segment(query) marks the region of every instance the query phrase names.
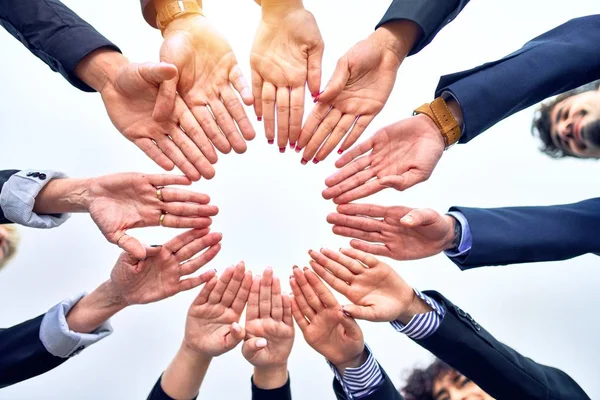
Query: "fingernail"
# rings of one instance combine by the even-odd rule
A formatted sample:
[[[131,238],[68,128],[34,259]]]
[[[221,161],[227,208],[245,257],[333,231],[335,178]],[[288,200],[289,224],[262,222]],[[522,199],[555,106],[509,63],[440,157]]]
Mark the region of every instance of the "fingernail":
[[[319,161],[316,157],[311,161],[315,164],[317,164],[321,161],[320,160]]]
[[[286,149],[286,147],[280,147],[279,150],[280,153],[285,153]]]
[[[337,152],[337,153],[341,155],[342,154],[344,150],[340,147]]]
[[[294,279],[294,277],[295,276],[291,275],[289,277],[290,280]]]
[[[217,273],[217,270],[215,269],[212,270],[216,273]]]
[[[294,149],[296,145],[296,142],[292,142],[294,143],[290,143],[290,149]]]
[[[162,247],[162,245],[152,245],[149,247],[155,248]]]
[[[262,116],[258,116],[260,117],[257,117],[257,119],[260,123],[262,120]]]
[[[345,317],[351,317],[350,313],[343,309],[342,310],[342,311]]]
[[[240,333],[241,331],[241,326],[236,322],[235,321],[232,325],[233,330],[237,333]]]
[[[268,144],[274,144],[274,139],[268,139]]]
[[[307,267],[303,267],[303,271],[308,271],[308,268]]]
[[[298,269],[298,267],[299,266],[295,265],[294,264],[293,269]]]
[[[313,99],[313,103],[316,103],[314,104],[318,103],[319,99],[319,95],[317,96]]]
[[[265,272],[268,271],[272,271],[272,267],[269,266],[265,268]]]
[[[407,215],[402,218],[402,221],[406,222],[404,223],[412,224],[414,221],[413,217],[411,215]]]
[[[302,165],[306,165],[308,161],[304,159],[302,159],[301,162]]]
[[[263,348],[267,346],[267,340],[263,338],[261,338],[256,341],[256,346],[260,348]]]
[[[303,149],[297,145],[296,144],[295,151],[297,153],[298,153]]]

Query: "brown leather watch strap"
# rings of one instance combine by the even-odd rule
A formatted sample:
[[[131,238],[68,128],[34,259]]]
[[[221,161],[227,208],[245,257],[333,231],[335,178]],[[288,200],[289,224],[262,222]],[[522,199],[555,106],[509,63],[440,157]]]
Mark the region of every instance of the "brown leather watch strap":
[[[173,1],[157,11],[156,24],[161,31],[165,29],[168,24],[176,18],[185,14],[199,14],[203,16],[201,2],[194,0],[181,0],[179,1]]]
[[[423,105],[414,110],[414,115],[420,114],[424,114],[430,117],[438,127],[445,141],[447,148],[456,143],[461,138],[461,128],[443,98],[439,97],[432,102]]]

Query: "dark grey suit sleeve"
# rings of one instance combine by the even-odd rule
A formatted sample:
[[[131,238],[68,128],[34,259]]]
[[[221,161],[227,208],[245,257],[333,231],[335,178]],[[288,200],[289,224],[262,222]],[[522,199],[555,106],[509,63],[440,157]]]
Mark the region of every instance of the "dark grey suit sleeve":
[[[35,55],[47,64],[53,71],[58,72],[74,86],[84,91],[93,92],[94,90],[78,78],[74,73],[74,69],[79,62],[94,50],[105,47],[120,51],[117,47],[71,10],[58,0],[0,0],[0,24]]]
[[[403,19],[412,21],[421,27],[422,33],[421,39],[415,45],[409,53],[409,56],[417,53],[431,42],[440,30],[449,23],[459,14],[470,0],[394,0],[390,6],[382,19],[376,27],[377,28],[389,22]]]
[[[5,171],[0,171],[0,192],[1,194],[2,189],[4,185],[8,180],[11,176],[19,172],[19,170],[3,170]],[[5,217],[1,207],[0,208],[0,224],[7,224],[14,223]]]

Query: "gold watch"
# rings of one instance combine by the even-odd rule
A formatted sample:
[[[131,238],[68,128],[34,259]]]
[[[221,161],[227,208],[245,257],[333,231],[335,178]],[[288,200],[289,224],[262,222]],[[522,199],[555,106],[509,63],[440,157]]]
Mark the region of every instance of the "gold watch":
[[[203,15],[201,4],[194,0],[180,0],[178,1],[173,1],[168,4],[157,12],[156,22],[157,26],[161,31],[165,29],[168,24],[178,17],[187,14],[196,14]]]
[[[438,127],[444,139],[446,145],[446,149],[453,145],[460,139],[462,132],[458,122],[448,107],[444,99],[438,96],[433,102],[425,104],[415,109],[413,115],[424,114],[431,118]]]

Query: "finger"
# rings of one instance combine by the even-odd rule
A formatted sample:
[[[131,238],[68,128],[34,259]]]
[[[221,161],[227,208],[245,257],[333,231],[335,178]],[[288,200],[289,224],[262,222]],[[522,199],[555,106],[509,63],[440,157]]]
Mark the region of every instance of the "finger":
[[[121,249],[122,249],[137,259],[142,260],[146,258],[147,256],[145,247],[136,239],[124,233],[120,237],[116,243]]]
[[[315,132],[321,123],[327,116],[332,106],[322,103],[318,103],[313,109],[311,113],[308,117],[302,128],[299,139],[297,144],[296,151],[298,152],[306,147]]]
[[[205,217],[186,217],[173,215],[169,214],[165,214],[165,216],[162,222],[162,226],[166,227],[177,228],[190,228],[201,229],[209,227],[212,223],[211,218]],[[160,216],[156,220],[156,225],[159,225],[160,221]]]
[[[290,90],[286,87],[277,88],[276,95],[277,124],[277,142],[280,152],[285,152],[288,143],[289,135],[290,106]]]
[[[206,282],[208,282],[211,278],[215,277],[215,270],[210,270],[200,275],[195,277],[187,278],[179,281],[178,292],[190,290],[199,286]]]
[[[232,305],[235,298],[236,298],[237,294],[241,287],[242,283],[245,278],[245,266],[243,262],[241,262],[236,265],[232,278],[227,285],[223,294],[221,298],[220,303],[224,306],[228,308]]]
[[[240,133],[227,109],[220,99],[215,99],[209,103],[212,112],[219,127],[225,136],[231,146],[236,153],[240,154],[245,152],[247,148],[246,142],[245,141]]]
[[[145,247],[146,253],[146,258],[154,257],[158,255],[161,251],[162,249],[162,245],[153,245],[149,247]]]
[[[231,116],[235,121],[242,135],[245,140],[252,140],[255,136],[255,131],[243,107],[238,98],[230,87],[226,87],[221,90],[221,97],[225,106],[225,107]]]
[[[340,322],[342,326],[346,332],[346,335],[352,338],[362,337],[362,332],[359,326],[353,317],[348,316],[344,312],[345,308],[338,310],[339,314],[338,317]]]
[[[137,72],[143,79],[157,87],[166,81],[174,79],[177,77],[178,73],[177,67],[175,65],[163,62],[158,63],[150,62],[145,62],[137,65]]]
[[[180,107],[185,110],[179,115],[179,123],[185,133],[196,145],[211,164],[215,164],[218,160],[217,154],[213,145],[204,131],[192,113],[180,98],[176,103],[176,108]],[[213,178],[208,176],[204,176],[208,179]]]
[[[305,276],[310,285],[314,290],[317,295],[323,304],[328,308],[339,306],[337,301],[331,292],[323,283],[313,271],[307,270],[305,272]]]
[[[174,78],[169,80],[163,81],[160,85],[155,105],[152,116],[155,121],[162,122],[168,119],[174,111],[177,93],[178,75],[177,73]]]
[[[441,216],[435,211],[431,209],[413,209],[403,217],[400,220],[401,224],[409,227],[426,226],[434,224],[441,220]]]
[[[163,247],[174,254],[176,252],[189,243],[208,234],[210,229],[192,229],[185,232],[175,237],[164,244]]]
[[[259,73],[252,68],[252,76],[251,74],[252,82],[252,92],[254,99],[254,107],[255,113],[259,122],[262,120],[263,113],[262,106],[262,96],[263,80]]]
[[[249,295],[253,282],[252,271],[246,271],[244,278],[235,298],[231,306],[232,310],[238,314],[241,314],[243,311],[247,301],[248,301]]]
[[[259,304],[259,310],[260,318],[271,318],[271,287],[273,280],[273,272],[271,267],[267,267],[262,275],[260,287]]]
[[[340,250],[344,257],[360,261],[361,263],[369,268],[373,268],[377,267],[380,263],[378,259],[371,255],[362,251],[354,249],[340,249]]]
[[[366,232],[374,232],[378,233],[390,230],[390,226],[386,223],[380,220],[361,216],[351,216],[337,213],[333,213],[328,215],[326,219],[328,223],[337,226],[351,228]]]
[[[358,240],[351,240],[349,245],[354,248],[374,255],[383,256],[391,258],[394,258],[392,252],[384,245],[374,244],[368,243]]]
[[[230,334],[232,337],[232,339],[238,343],[243,340],[246,334],[244,327],[243,327],[237,322],[233,322],[230,327]]]
[[[134,144],[139,148],[150,158],[163,169],[170,171],[174,168],[174,164],[162,151],[156,144],[154,141],[148,138],[143,138],[141,139],[134,140]]]
[[[193,305],[201,305],[205,304],[208,300],[210,294],[215,287],[219,279],[215,276],[213,276],[204,286],[197,297],[196,298],[193,303]]]
[[[234,266],[229,266],[224,270],[219,279],[215,287],[211,293],[209,297],[209,303],[216,304],[220,302],[221,298],[233,276],[235,268]]]
[[[305,299],[309,306],[317,313],[323,310],[324,306],[312,287],[311,287],[306,278],[303,271],[298,268],[294,268],[293,271],[294,277],[297,283],[300,288]]]
[[[183,173],[193,181],[200,179],[200,174],[196,168],[186,159],[181,149],[177,147],[171,139],[167,135],[163,135],[156,139],[157,146],[165,153]]]
[[[372,179],[374,174],[371,168],[367,168],[359,171],[337,185],[322,192],[329,198],[335,198],[340,196],[352,190],[360,187]],[[357,163],[356,168],[362,166],[362,163]],[[372,181],[376,183],[376,180]]]
[[[282,319],[285,324],[293,327],[292,308],[292,302],[289,296],[285,294],[284,294],[280,297],[282,297],[282,308],[283,310]]]
[[[339,185],[355,175],[363,171],[369,167],[371,163],[371,160],[369,156],[362,156],[349,164],[343,167],[337,172],[326,179],[325,184],[331,189],[325,189],[332,194],[338,193],[334,191],[336,190],[340,191],[338,185]],[[375,176],[372,173],[371,176]]]
[[[294,276],[290,276],[290,285],[294,295],[294,301],[297,305],[302,315],[306,317],[310,320],[314,319],[316,314],[314,310],[309,306]]]
[[[206,205],[210,203],[210,198],[208,195],[187,190],[163,187],[161,191],[163,202],[180,202],[201,204],[202,205]],[[155,184],[153,183],[154,186],[164,186],[164,184],[157,183]]]
[[[180,268],[180,274],[183,276],[189,275],[195,273],[199,269],[214,259],[221,249],[221,244],[217,242],[217,244],[210,246],[205,252],[198,256],[190,260],[185,261]]]
[[[171,215],[181,216],[188,217],[207,217],[214,216],[218,214],[218,207],[211,205],[201,205],[188,203],[178,202],[164,202],[161,206],[162,210],[166,212]]]
[[[338,61],[334,72],[324,91],[318,97],[318,101],[322,103],[329,103],[333,102],[336,97],[340,95],[347,83],[350,76],[350,72],[348,60],[347,56],[344,56],[338,60]]]
[[[204,156],[200,150],[192,140],[177,126],[173,126],[170,132],[170,136],[173,142],[182,152],[185,157],[200,174],[202,176],[207,175],[213,177],[215,173],[212,165]]]
[[[340,148],[342,152],[351,147],[360,137],[367,127],[372,121],[374,118],[374,116],[359,116],[357,120],[354,123],[352,129],[342,144]]]
[[[179,185],[190,185],[191,181],[185,176],[180,175],[164,174],[157,174],[153,175],[147,175],[148,180],[152,185],[156,187],[160,186]]]
[[[254,100],[251,89],[240,68],[238,64],[236,63],[229,73],[229,80],[235,89],[240,95],[244,103],[249,106],[253,104]]]
[[[248,306],[246,312],[246,321],[254,320],[259,318],[259,306],[260,288],[261,278],[258,276],[253,278],[249,294],[248,301]]]
[[[337,277],[326,269],[321,265],[313,260],[309,261],[311,266],[317,275],[322,279],[331,287],[339,293],[347,297],[350,293],[351,289],[350,285],[345,281]]]
[[[345,154],[337,160],[335,164],[336,168],[341,168],[355,159],[373,149],[374,143],[374,135],[364,142],[361,143],[357,146],[351,149]]]
[[[373,180],[361,185],[340,195],[333,198],[333,202],[336,204],[340,204],[349,203],[355,200],[363,198],[374,194],[378,192],[387,188],[387,187],[379,184],[377,180]]]
[[[333,131],[319,150],[316,156],[317,160],[324,160],[335,148],[350,129],[354,121],[354,116],[349,114],[342,115],[342,117],[333,130]],[[338,154],[341,154],[341,151],[338,151]]]
[[[228,349],[232,349],[236,346],[242,341],[244,336],[240,335],[243,333],[245,334],[245,332],[235,332],[233,329],[233,323],[231,327],[230,325],[230,332],[225,337],[225,348]]]
[[[389,176],[385,176],[378,179],[378,183],[383,186],[393,188],[399,191],[403,191],[419,183],[426,181],[429,177],[429,175],[425,174],[421,171],[416,169],[410,169],[399,176],[393,175]]]
[[[299,138],[302,125],[305,97],[305,86],[293,88],[291,91],[290,102],[289,137],[290,148],[294,148]]]
[[[353,304],[349,304],[342,307],[343,311],[345,311],[348,316],[352,318],[364,320],[375,321],[375,318],[373,314],[373,310],[369,307],[358,306]]]
[[[310,250],[309,254],[312,259],[321,266],[329,271],[334,276],[348,284],[352,283],[355,278],[354,273],[347,268],[343,265],[335,260],[325,255],[321,252]]]
[[[374,243],[383,243],[384,241],[381,234],[373,232],[369,232],[344,226],[339,226],[335,225],[332,230],[334,234],[345,237],[354,238]]]
[[[275,133],[275,114],[276,90],[275,86],[268,82],[264,82],[262,90],[262,97],[264,120],[265,134],[267,139],[270,144],[274,143]]]
[[[309,50],[307,63],[307,82],[308,88],[311,93],[314,97],[318,96],[320,90],[321,80],[321,71],[322,59],[324,51],[324,46],[321,40],[313,49]]]
[[[244,344],[245,348],[245,354],[248,359],[252,359],[256,354],[259,351],[267,347],[268,343],[267,339],[262,337],[254,337],[246,340]]]
[[[292,298],[291,301],[291,311],[293,318],[303,333],[304,333],[307,328],[308,328],[309,324],[305,316],[300,309],[299,305],[298,304],[295,299],[296,298]]]
[[[206,105],[199,105],[199,106],[190,107],[194,117],[200,125],[214,146],[223,154],[228,154],[231,150],[231,146],[230,144],[219,128],[213,116]]]
[[[272,281],[271,290],[271,317],[276,321],[282,321],[283,317],[283,301],[282,297],[280,281],[278,277],[274,276]]]
[[[222,239],[222,234],[213,232],[200,237],[195,238],[195,239],[182,247],[181,249],[174,253],[175,258],[180,262],[182,262],[189,259],[201,251],[220,242]]]
[[[315,164],[322,160],[315,158],[313,158],[323,143],[330,135],[335,127],[339,122],[342,117],[341,111],[335,108],[332,108],[327,116],[320,125],[305,148],[303,155],[303,159],[308,160],[312,159]]]
[[[345,204],[337,206],[338,213],[346,215],[357,215],[370,217],[375,218],[384,218],[391,214],[395,210],[390,207],[383,206],[370,204],[358,204],[352,203],[350,204]],[[411,210],[410,208],[401,206],[394,207],[399,213],[394,212],[394,214],[398,214],[399,216],[394,215],[394,217],[399,218],[404,215]]]
[[[348,250],[346,251],[351,251],[352,256],[340,249],[340,252],[339,252],[323,248],[325,249],[321,249],[321,253],[326,257],[340,264],[345,267],[351,272],[356,275],[359,275],[365,272],[369,267],[374,266],[371,259],[369,259],[370,264],[368,265],[364,262],[366,254],[361,254],[359,259],[355,249]],[[370,257],[374,259],[371,255]]]

